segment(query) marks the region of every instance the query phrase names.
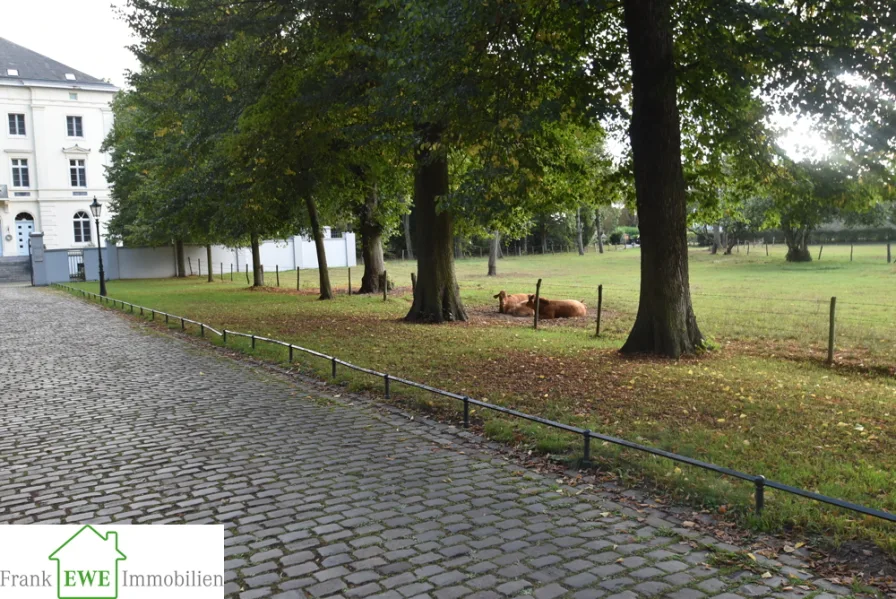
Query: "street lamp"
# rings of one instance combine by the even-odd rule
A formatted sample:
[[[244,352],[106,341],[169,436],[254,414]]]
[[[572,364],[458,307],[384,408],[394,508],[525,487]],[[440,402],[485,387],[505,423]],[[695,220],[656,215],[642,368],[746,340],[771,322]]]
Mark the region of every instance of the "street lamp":
[[[90,207],[91,212],[95,219],[97,232],[97,241],[99,272],[100,296],[107,296],[104,274],[103,260],[101,251],[100,232],[100,225],[99,218],[101,214],[102,207],[95,196]]]

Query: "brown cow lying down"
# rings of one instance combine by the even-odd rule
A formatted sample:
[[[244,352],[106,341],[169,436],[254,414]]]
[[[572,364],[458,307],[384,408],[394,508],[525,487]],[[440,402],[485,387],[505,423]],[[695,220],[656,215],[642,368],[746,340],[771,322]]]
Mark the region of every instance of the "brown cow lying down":
[[[539,298],[539,318],[543,319],[566,318],[586,316],[586,307],[582,302],[575,300],[550,300],[543,298]],[[535,301],[535,295],[529,295],[526,306],[532,309],[534,315]]]
[[[510,313],[511,309],[518,305],[525,304],[528,299],[528,294],[519,294],[507,295],[505,291],[502,290],[496,295],[492,297],[499,299],[499,313]],[[531,314],[534,315],[534,308]]]
[[[530,317],[534,316],[534,308],[529,307],[527,304],[517,304],[510,309],[505,311],[506,314],[517,317]]]

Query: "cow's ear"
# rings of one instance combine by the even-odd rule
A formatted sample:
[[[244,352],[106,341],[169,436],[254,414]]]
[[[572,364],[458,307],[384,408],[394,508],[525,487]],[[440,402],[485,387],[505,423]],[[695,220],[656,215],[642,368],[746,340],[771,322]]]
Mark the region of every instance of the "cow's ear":
[[[530,294],[528,297],[528,298],[530,301],[534,301],[535,297],[535,295],[534,294]]]
[[[496,299],[500,297],[500,294],[497,294],[492,297]]]

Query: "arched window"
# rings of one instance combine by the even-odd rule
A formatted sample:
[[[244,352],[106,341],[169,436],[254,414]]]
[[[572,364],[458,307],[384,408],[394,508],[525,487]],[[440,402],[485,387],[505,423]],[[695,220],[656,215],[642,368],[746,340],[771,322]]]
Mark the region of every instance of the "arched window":
[[[91,241],[91,237],[90,218],[87,213],[83,211],[79,211],[74,216],[73,222],[74,226],[74,239],[75,243],[86,243]]]

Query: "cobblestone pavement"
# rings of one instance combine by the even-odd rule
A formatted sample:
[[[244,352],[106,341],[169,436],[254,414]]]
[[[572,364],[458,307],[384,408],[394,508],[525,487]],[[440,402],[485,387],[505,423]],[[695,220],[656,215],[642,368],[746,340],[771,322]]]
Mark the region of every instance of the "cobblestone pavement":
[[[827,599],[850,592],[813,576],[795,556],[763,562],[760,572],[717,570],[704,543],[716,543],[650,508],[642,514],[586,493],[566,493],[552,482],[479,450],[447,428],[412,422],[393,412],[384,414],[359,399],[327,397],[327,386],[291,381],[166,335],[141,332],[132,321],[60,293],[17,286],[0,288],[0,440],[0,523],[223,523],[227,526],[225,596],[234,598],[367,597],[493,598],[515,596],[627,599],[660,595],[674,599],[804,598]]]

